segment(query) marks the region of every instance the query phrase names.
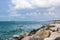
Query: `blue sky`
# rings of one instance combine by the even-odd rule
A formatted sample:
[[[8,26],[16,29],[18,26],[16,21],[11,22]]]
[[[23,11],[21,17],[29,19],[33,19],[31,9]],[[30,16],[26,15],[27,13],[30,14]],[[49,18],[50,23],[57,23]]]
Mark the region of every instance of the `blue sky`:
[[[60,19],[60,0],[0,0],[0,21],[42,21],[51,20]]]

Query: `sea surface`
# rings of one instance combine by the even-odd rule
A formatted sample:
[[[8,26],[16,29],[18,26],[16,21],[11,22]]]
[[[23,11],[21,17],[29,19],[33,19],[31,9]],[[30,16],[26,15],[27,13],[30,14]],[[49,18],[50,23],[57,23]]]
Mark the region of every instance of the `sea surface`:
[[[37,22],[33,21],[0,21],[0,40],[5,40],[13,36],[14,35],[19,35],[25,32],[29,32],[34,29],[40,28],[42,25],[45,25],[52,22],[48,21],[41,21]]]

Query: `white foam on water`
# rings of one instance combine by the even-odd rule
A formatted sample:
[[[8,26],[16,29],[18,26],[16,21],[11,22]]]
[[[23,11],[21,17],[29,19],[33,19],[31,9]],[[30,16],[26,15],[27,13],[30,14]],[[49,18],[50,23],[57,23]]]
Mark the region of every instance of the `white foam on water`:
[[[13,37],[19,37],[19,35],[13,35]]]

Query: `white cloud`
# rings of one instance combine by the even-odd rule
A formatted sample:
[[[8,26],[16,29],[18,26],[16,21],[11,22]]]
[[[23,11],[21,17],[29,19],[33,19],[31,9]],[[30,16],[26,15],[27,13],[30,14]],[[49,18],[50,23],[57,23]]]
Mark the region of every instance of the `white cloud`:
[[[56,15],[59,14],[55,12],[57,11],[56,8],[58,6],[60,6],[60,0],[11,0],[11,4],[12,3],[9,7],[10,7],[10,11],[9,9],[10,13],[9,15],[12,17],[16,17],[20,18],[18,17],[25,19],[23,18],[27,18],[27,20],[29,16],[31,18],[32,17],[38,19],[36,18],[40,19],[43,19],[45,17],[46,18],[53,19],[54,18],[55,19],[59,17],[60,15]],[[49,12],[44,12],[43,10],[43,13],[39,12],[34,12],[36,11],[32,12],[29,12],[24,14],[20,13],[17,12],[17,9],[22,10],[20,9],[24,9],[28,8],[28,10],[34,9],[33,8],[37,11],[35,8],[48,8],[46,10]],[[39,9],[39,11],[40,11],[40,10]],[[23,12],[24,12],[24,11],[23,10]]]
[[[32,7],[30,3],[26,0],[12,0],[12,4],[16,6],[14,7],[18,9],[19,8],[31,8]]]
[[[35,17],[37,17],[41,15],[40,11],[39,13],[34,12],[32,13],[26,13],[26,16]]]
[[[59,14],[58,16],[59,13],[55,13],[58,11],[56,11],[56,7],[52,7],[46,10],[48,10],[48,13],[44,13],[43,15],[48,18],[51,19],[55,19],[59,18]]]
[[[13,7],[17,9],[25,8],[29,8],[40,7],[52,7],[58,5],[60,5],[60,0],[11,0],[12,4],[16,6]]]

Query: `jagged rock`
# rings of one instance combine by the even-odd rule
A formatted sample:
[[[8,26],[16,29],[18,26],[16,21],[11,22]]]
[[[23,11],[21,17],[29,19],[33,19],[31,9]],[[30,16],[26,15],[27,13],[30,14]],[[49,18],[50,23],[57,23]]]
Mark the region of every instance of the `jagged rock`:
[[[28,36],[29,33],[25,33],[19,36],[19,40],[23,39],[23,38]]]
[[[34,29],[27,35],[30,36],[34,35],[34,34],[38,31]]]
[[[45,39],[38,37],[40,36],[29,36],[22,39],[23,40],[43,40]]]
[[[52,32],[54,29],[55,32],[60,30],[60,24],[49,24],[51,25],[55,25],[55,27],[49,28]]]
[[[46,38],[50,36],[51,34],[49,30],[41,30],[37,31],[35,35],[38,36],[43,37],[41,38]]]

